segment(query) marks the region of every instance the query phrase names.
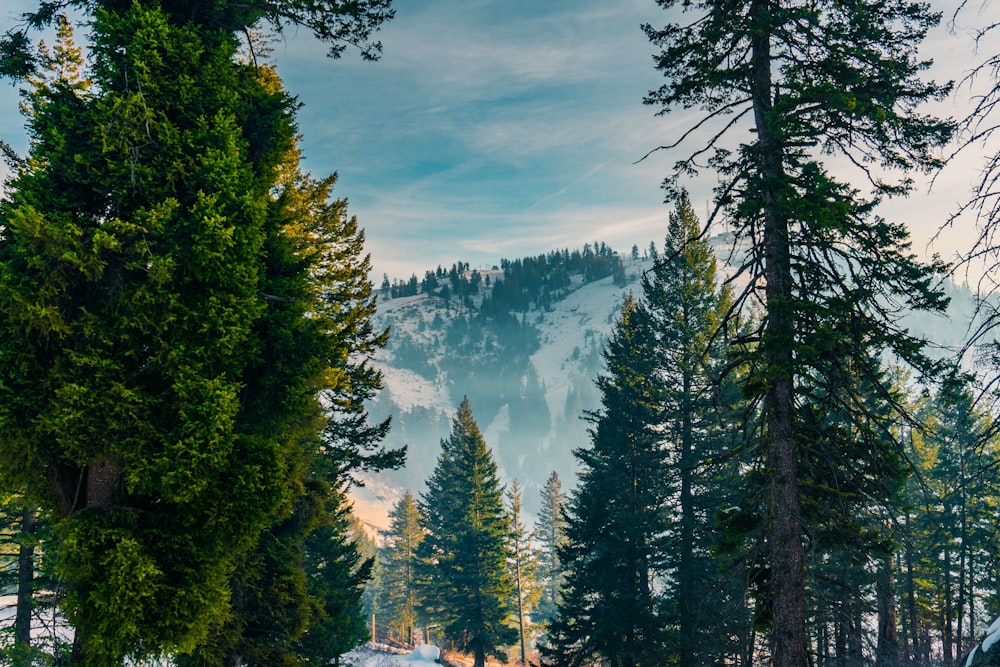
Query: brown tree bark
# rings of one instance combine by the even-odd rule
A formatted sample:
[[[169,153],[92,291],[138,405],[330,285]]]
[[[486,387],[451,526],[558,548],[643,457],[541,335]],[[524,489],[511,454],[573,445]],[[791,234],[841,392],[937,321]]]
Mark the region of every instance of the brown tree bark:
[[[775,130],[772,96],[771,11],[767,0],[752,0],[749,17],[753,25],[751,51],[752,80],[751,91],[760,163],[759,183],[763,212],[764,273],[767,316],[763,345],[766,391],[764,400],[767,454],[767,472],[770,489],[769,518],[767,536],[769,541],[773,616],[772,638],[774,667],[808,667],[802,546],[801,501],[798,479],[799,453],[794,434],[794,328],[788,219],[783,209],[781,186],[785,181],[782,144]]]

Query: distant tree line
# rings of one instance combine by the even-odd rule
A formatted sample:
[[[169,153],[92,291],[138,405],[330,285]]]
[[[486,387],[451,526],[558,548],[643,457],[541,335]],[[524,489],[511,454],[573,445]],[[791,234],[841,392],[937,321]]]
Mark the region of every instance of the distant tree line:
[[[384,276],[381,285],[382,297],[392,299],[413,296],[420,294],[436,295],[447,300],[455,300],[470,308],[477,307],[487,317],[500,317],[513,312],[526,312],[532,309],[550,310],[552,304],[580,285],[590,283],[611,276],[618,287],[626,284],[624,264],[620,255],[605,243],[585,244],[582,250],[562,250],[514,260],[501,259],[499,268],[503,274],[492,280],[490,272],[471,269],[469,263],[459,261],[446,270],[439,265],[436,269],[426,271],[421,281],[414,273],[405,281]]]

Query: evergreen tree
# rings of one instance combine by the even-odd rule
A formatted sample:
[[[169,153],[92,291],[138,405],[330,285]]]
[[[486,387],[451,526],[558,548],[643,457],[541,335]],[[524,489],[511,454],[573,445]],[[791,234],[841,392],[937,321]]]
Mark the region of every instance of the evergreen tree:
[[[687,198],[683,193],[670,217],[663,255],[653,251],[654,269],[643,277],[643,301],[631,305],[628,336],[623,336],[624,318],[605,354],[609,377],[602,377],[603,409],[597,424],[629,423],[600,444],[595,430],[594,449],[607,448],[617,456],[634,448],[646,469],[629,484],[618,478],[617,492],[603,486],[597,495],[623,497],[634,485],[647,491],[648,516],[606,518],[611,512],[594,503],[595,518],[576,514],[571,521],[568,550],[579,549],[586,559],[588,551],[613,548],[599,541],[603,531],[591,529],[596,543],[577,545],[573,521],[647,521],[637,539],[656,547],[655,564],[643,577],[657,580],[657,594],[648,611],[649,620],[634,632],[648,639],[655,636],[649,628],[656,627],[660,644],[647,647],[644,654],[616,657],[597,652],[622,664],[658,664],[709,665],[740,652],[718,637],[734,636],[743,595],[739,580],[723,575],[715,559],[719,541],[715,523],[719,509],[731,506],[739,459],[730,452],[736,418],[735,383],[720,378],[727,359],[727,325],[734,327],[739,322],[729,314],[733,306],[729,290],[717,287],[715,259]],[[594,493],[587,488],[599,476],[615,479],[620,473],[603,462],[599,472],[586,470],[579,494]],[[572,619],[577,613],[575,604],[566,599],[560,606],[560,616]],[[599,563],[589,567],[589,579],[608,578]],[[580,581],[578,561],[567,562],[570,581]],[[605,598],[631,594],[630,590],[603,589]],[[619,626],[636,617],[618,616]]]
[[[384,533],[385,544],[379,553],[378,567],[381,574],[379,596],[380,623],[394,629],[402,640],[411,645],[415,643],[415,629],[418,622],[417,615],[418,605],[416,572],[418,547],[423,538],[419,511],[415,497],[408,490],[395,505],[389,515],[391,523],[388,531]]]
[[[251,562],[285,563],[285,524],[316,488],[316,506],[328,508],[343,475],[375,453],[338,436],[365,419],[357,399],[374,372],[350,354],[380,338],[365,336],[366,312],[337,301],[336,266],[360,237],[306,239],[324,227],[290,222],[280,198],[301,186],[284,181],[294,140],[293,103],[269,68],[236,59],[237,37],[262,20],[275,26],[306,25],[330,45],[333,56],[352,42],[373,58],[379,49],[369,36],[391,13],[385,0],[369,0],[346,7],[282,2],[251,7],[227,0],[163,4],[83,0],[43,4],[25,23],[37,27],[52,21],[61,6],[74,5],[88,13],[93,36],[91,82],[78,78],[79,57],[65,37],[53,57],[34,55],[25,33],[9,33],[2,49],[4,72],[32,76],[27,105],[31,146],[0,206],[0,361],[0,449],[4,460],[18,462],[0,472],[7,488],[30,489],[32,501],[52,510],[62,538],[60,573],[71,589],[65,605],[76,630],[72,664],[104,665],[166,652],[190,652],[233,612],[243,618],[237,579],[260,577],[261,568],[238,569]],[[325,203],[325,223],[349,227],[341,205]],[[301,627],[308,617],[297,594],[289,607],[289,625]],[[317,474],[312,464],[329,454],[339,462]],[[359,429],[377,437],[380,426]],[[320,402],[325,390],[334,402]]]
[[[442,624],[446,636],[474,655],[475,667],[484,667],[486,656],[513,642],[517,634],[510,625],[514,587],[508,570],[510,518],[503,504],[503,492],[497,477],[497,467],[475,421],[469,402],[466,398],[460,405],[449,437],[441,443],[442,449],[419,505],[426,536],[417,549],[426,572],[422,573],[424,609],[429,618]]]
[[[652,583],[666,574],[668,493],[663,480],[670,460],[660,444],[660,384],[649,370],[656,362],[655,334],[647,313],[629,296],[604,353],[606,371],[597,379],[602,398],[602,409],[588,416],[593,423],[590,448],[573,451],[581,465],[580,482],[571,500],[567,517],[567,543],[558,551],[566,576],[557,616],[550,624],[548,642],[543,648],[546,664],[571,666],[601,664],[628,667],[662,665],[667,652],[664,619]]]
[[[545,626],[554,615],[559,602],[563,579],[562,565],[559,559],[559,550],[566,541],[566,500],[558,474],[553,470],[541,491],[541,500],[534,536],[538,546],[538,565],[537,578],[540,590],[539,600],[533,620]]]
[[[517,623],[519,638],[519,650],[520,664],[527,664],[526,638],[528,630],[526,626],[526,617],[536,605],[540,590],[537,585],[536,577],[537,569],[537,559],[530,542],[530,537],[523,522],[523,516],[520,487],[515,479],[507,493],[509,504],[511,525],[510,564],[515,596],[513,605],[517,613]]]
[[[198,649],[194,664],[246,661],[275,664],[299,658],[314,662],[334,660],[366,636],[358,604],[360,587],[370,575],[373,563],[354,552],[358,536],[349,536],[349,510],[346,506],[345,487],[354,471],[398,466],[403,451],[385,451],[380,444],[388,429],[388,420],[372,425],[364,406],[381,386],[381,374],[368,366],[372,354],[385,344],[386,332],[375,332],[371,321],[375,307],[368,275],[371,261],[363,253],[364,236],[346,210],[346,201],[330,199],[335,177],[318,181],[298,171],[298,154],[292,151],[281,178],[282,190],[274,201],[271,214],[279,221],[281,234],[270,239],[267,293],[301,296],[271,310],[272,330],[282,334],[270,344],[266,359],[292,361],[318,355],[320,359],[342,360],[327,370],[336,380],[326,387],[316,386],[327,408],[317,429],[317,419],[306,413],[298,427],[301,446],[289,460],[290,483],[302,486],[289,515],[280,516],[245,557],[230,583],[234,594],[232,619]],[[309,267],[308,273],[290,271],[297,264]]]
[[[38,620],[41,615],[57,614],[52,592],[59,589],[52,568],[55,559],[52,555],[59,546],[53,539],[50,521],[45,514],[25,504],[24,494],[0,494],[0,590],[14,594],[13,609],[0,632],[0,661],[15,667],[30,667],[35,664],[57,662],[64,659],[68,647],[62,639],[51,634],[40,636]]]
[[[797,6],[770,0],[735,3],[727,0],[657,1],[661,7],[697,13],[689,22],[672,22],[661,30],[646,25],[647,36],[661,49],[656,64],[668,81],[646,99],[666,113],[673,107],[702,108],[705,117],[671,147],[679,145],[706,123],[716,128],[708,140],[678,162],[674,180],[697,171],[703,152],[720,178],[715,205],[726,215],[739,247],[746,250],[747,300],[760,298],[763,318],[753,356],[754,379],[748,388],[762,403],[766,460],[764,486],[770,493],[766,520],[773,619],[771,635],[775,667],[803,667],[808,664],[803,559],[803,513],[799,474],[805,459],[797,436],[800,379],[821,376],[827,360],[855,360],[888,350],[925,369],[919,342],[898,324],[897,308],[940,310],[946,301],[932,286],[937,267],[922,266],[909,252],[906,229],[871,215],[880,197],[908,192],[909,182],[887,183],[871,165],[905,169],[931,168],[939,164],[932,150],[950,139],[952,124],[916,114],[916,105],[945,94],[948,88],[918,80],[926,64],[915,57],[919,42],[939,17],[924,5],[903,0],[826,1]],[[819,159],[823,153],[843,154],[862,169],[875,188],[871,199],[828,175]],[[748,119],[753,139],[735,146],[726,143],[729,129],[744,129],[743,119]],[[874,381],[878,373],[870,366],[858,371]],[[852,348],[859,338],[865,340],[865,355]]]
[[[994,419],[977,404],[970,379],[955,372],[934,395],[926,396],[919,413],[926,428],[911,435],[911,455],[920,474],[908,487],[910,511],[906,517],[905,550],[901,555],[903,575],[900,580],[904,656],[917,664],[927,664],[933,645],[939,645],[945,660],[955,661],[968,652],[984,629],[982,621],[989,622],[995,614],[982,618],[983,610],[994,610],[997,597],[997,559],[1000,543],[994,515],[1000,499],[1000,479],[996,471],[999,444]]]
[[[895,648],[896,628],[888,611],[896,608],[891,586],[882,581],[891,570],[894,554],[893,523],[902,505],[902,490],[909,471],[899,440],[898,417],[891,405],[903,405],[906,401],[901,373],[885,373],[876,384],[862,376],[830,371],[821,386],[808,383],[802,389],[806,399],[800,409],[800,438],[805,459],[800,481],[803,500],[803,522],[811,527],[810,551],[804,563],[817,650],[823,656],[853,664],[863,661],[870,618],[878,622],[877,654],[887,661]],[[864,408],[852,404],[853,399],[863,401]],[[876,368],[878,360],[869,361]]]
[[[363,643],[369,636],[369,629],[362,613],[361,600],[364,583],[370,578],[374,562],[374,556],[364,557],[360,546],[364,540],[364,535],[358,533],[344,488],[340,487],[326,495],[325,522],[309,533],[305,541],[305,571],[308,575],[308,593],[318,604],[318,610],[310,621],[308,628],[295,645],[292,655],[305,667],[340,664],[339,657]]]
[[[653,369],[660,384],[662,446],[669,452],[671,466],[665,473],[670,483],[672,544],[683,545],[668,554],[669,579],[666,608],[670,627],[677,629],[672,642],[680,665],[708,665],[723,659],[732,648],[717,638],[730,635],[723,626],[737,615],[734,605],[741,600],[719,571],[713,555],[718,538],[714,522],[718,508],[730,506],[739,460],[731,450],[738,443],[739,393],[732,378],[722,377],[728,360],[727,344],[738,329],[730,288],[717,286],[717,262],[686,193],[681,192],[669,221],[662,255],[653,253],[654,268],[643,277],[644,306],[650,314],[657,337],[657,364]]]

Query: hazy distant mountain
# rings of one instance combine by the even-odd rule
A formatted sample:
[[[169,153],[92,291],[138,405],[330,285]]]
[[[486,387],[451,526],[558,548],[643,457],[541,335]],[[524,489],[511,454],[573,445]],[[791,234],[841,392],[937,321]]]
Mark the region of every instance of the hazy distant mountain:
[[[442,439],[449,433],[453,414],[464,396],[468,396],[476,418],[506,480],[517,479],[523,487],[525,509],[532,514],[538,506],[539,490],[554,469],[569,489],[576,482],[573,449],[589,444],[584,412],[600,406],[594,380],[602,367],[601,352],[626,294],[640,291],[639,276],[652,265],[637,248],[620,255],[601,243],[578,251],[556,251],[542,256],[504,262],[489,270],[471,269],[464,263],[428,271],[422,279],[382,283],[377,325],[391,328],[389,347],[377,360],[385,375],[385,387],[371,409],[376,420],[392,415],[393,427],[387,445],[410,447],[406,468],[373,475],[355,495],[362,514],[372,521],[408,489],[419,492],[435,465]],[[945,355],[963,345],[973,308],[972,294],[967,288],[948,283],[946,289],[952,299],[949,318],[923,315],[907,317],[908,327],[929,337]],[[725,239],[714,239],[724,261],[729,249]]]

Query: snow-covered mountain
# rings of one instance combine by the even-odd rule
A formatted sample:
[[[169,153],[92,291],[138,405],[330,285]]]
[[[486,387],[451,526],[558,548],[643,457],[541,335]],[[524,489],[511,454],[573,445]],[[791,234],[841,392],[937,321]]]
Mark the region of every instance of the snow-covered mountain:
[[[584,412],[600,407],[595,380],[602,367],[601,352],[627,293],[640,293],[639,276],[653,265],[634,250],[628,258],[607,251],[617,269],[552,271],[551,261],[539,277],[536,265],[532,283],[512,290],[526,297],[510,309],[512,286],[501,269],[473,270],[460,263],[450,271],[430,271],[420,285],[415,278],[391,288],[383,284],[376,325],[390,328],[390,343],[376,361],[384,376],[384,388],[370,409],[374,418],[392,417],[393,428],[386,444],[391,447],[408,446],[407,467],[367,477],[365,488],[354,491],[356,511],[367,521],[384,527],[389,506],[407,489],[420,493],[435,465],[442,439],[449,435],[453,415],[464,396],[468,396],[479,425],[506,482],[517,478],[523,488],[524,507],[530,515],[537,509],[540,490],[553,470],[559,474],[567,491],[575,482],[576,465],[571,451],[589,444]],[[963,344],[972,310],[972,295],[966,287],[949,284],[946,288],[952,298],[951,318],[924,315],[907,317],[907,325],[942,347],[942,354]],[[713,239],[723,261],[729,254],[726,239]],[[528,273],[518,260],[513,267]]]
[[[393,425],[387,446],[408,445],[408,463],[404,469],[379,473],[366,479],[366,487],[355,493],[356,506],[372,522],[379,506],[389,505],[407,489],[419,492],[435,466],[441,440],[449,435],[454,414],[464,396],[468,396],[478,423],[505,480],[519,480],[528,513],[537,507],[541,487],[555,470],[568,488],[576,475],[572,449],[587,445],[587,425],[582,415],[600,404],[594,380],[601,367],[601,351],[627,293],[640,291],[638,276],[652,264],[643,258],[615,260],[619,271],[605,269],[606,275],[568,272],[559,279],[543,277],[522,291],[537,301],[509,311],[499,301],[504,270],[462,270],[459,278],[466,286],[455,289],[456,281],[445,274],[438,287],[407,296],[380,295],[377,326],[390,328],[390,344],[376,361],[384,376],[384,388],[370,409],[375,419],[391,416]]]

